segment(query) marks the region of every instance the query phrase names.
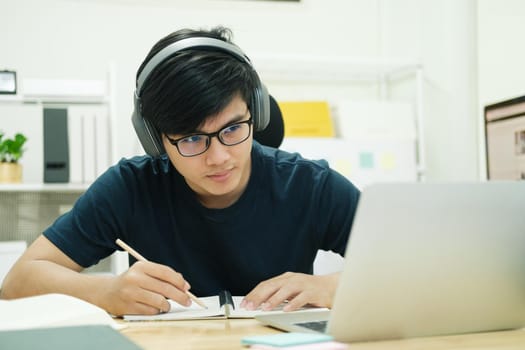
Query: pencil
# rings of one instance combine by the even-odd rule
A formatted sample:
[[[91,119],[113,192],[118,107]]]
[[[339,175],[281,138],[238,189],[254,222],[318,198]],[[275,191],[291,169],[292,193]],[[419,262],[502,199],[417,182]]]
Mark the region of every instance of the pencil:
[[[120,239],[116,239],[116,244],[118,245],[139,261],[149,261],[145,258],[135,250]],[[204,303],[188,290],[186,293],[190,298],[193,301],[203,308],[207,309],[207,307]]]

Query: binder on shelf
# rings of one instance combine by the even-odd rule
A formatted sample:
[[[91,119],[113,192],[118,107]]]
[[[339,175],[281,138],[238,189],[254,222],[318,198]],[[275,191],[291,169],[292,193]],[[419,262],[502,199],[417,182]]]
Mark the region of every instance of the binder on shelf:
[[[96,122],[95,115],[91,113],[85,113],[82,119],[83,139],[84,143],[83,152],[83,167],[84,173],[83,182],[88,183],[93,182],[96,177],[96,148],[95,143],[96,131],[95,133],[96,128],[95,124]]]
[[[44,158],[44,183],[65,183],[69,182],[69,154],[67,116],[67,109],[63,108],[44,108],[43,112]]]
[[[97,177],[107,170],[107,169],[110,164],[110,145],[109,122],[108,110],[104,107],[99,107],[94,110],[95,114],[95,146],[96,166],[95,173]]]
[[[70,183],[89,183],[93,181],[106,170],[110,163],[110,154],[109,147],[110,143],[109,122],[108,111],[106,107],[94,106],[70,106],[68,109],[69,135],[70,147],[70,163],[71,169]]]
[[[324,101],[287,101],[278,103],[283,116],[285,128],[285,137],[335,137],[333,123],[328,103]]]
[[[69,147],[70,175],[70,183],[79,184],[83,183],[83,147],[82,110],[76,107],[68,107],[68,135]]]

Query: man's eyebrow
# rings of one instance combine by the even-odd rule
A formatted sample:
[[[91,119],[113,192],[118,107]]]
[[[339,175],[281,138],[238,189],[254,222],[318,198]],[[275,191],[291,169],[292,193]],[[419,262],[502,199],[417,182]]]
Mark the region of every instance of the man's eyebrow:
[[[229,126],[230,125],[237,123],[241,121],[245,118],[249,111],[248,109],[244,114],[239,114],[234,116],[227,122],[218,129],[216,131],[224,128]],[[193,134],[203,133],[206,134],[204,131],[197,129]]]
[[[234,123],[236,123],[244,119],[248,112],[243,113],[245,114],[240,115],[240,114],[235,116],[228,122],[223,126],[223,128]]]

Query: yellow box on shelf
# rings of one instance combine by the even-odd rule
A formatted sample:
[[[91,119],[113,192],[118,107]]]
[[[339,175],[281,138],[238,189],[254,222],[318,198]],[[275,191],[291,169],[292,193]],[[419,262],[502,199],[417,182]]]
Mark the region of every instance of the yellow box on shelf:
[[[285,101],[278,103],[282,113],[285,127],[285,137],[335,137],[333,123],[328,103],[324,101]]]

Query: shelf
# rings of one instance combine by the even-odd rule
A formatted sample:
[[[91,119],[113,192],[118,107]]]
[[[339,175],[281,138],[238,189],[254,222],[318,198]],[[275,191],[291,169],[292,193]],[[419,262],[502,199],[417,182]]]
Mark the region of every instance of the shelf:
[[[90,80],[58,79],[24,79],[23,84],[24,89],[16,95],[8,95],[0,96],[0,102],[7,103],[32,104],[107,104],[110,102],[108,93],[109,89],[109,82],[105,80]]]
[[[34,97],[30,96],[14,95],[9,96],[0,96],[0,103],[17,104],[83,104],[109,104],[109,100],[105,97],[87,96],[42,96]]]
[[[79,193],[84,192],[89,186],[89,184],[78,184],[66,183],[62,184],[40,183],[23,183],[19,184],[0,184],[0,192],[46,192]]]
[[[276,55],[266,54],[258,54],[253,57],[253,63],[260,75],[266,80],[315,81],[338,82],[375,81],[379,79],[390,78],[397,74],[401,74],[411,72],[415,72],[422,67],[420,63],[410,59],[401,59],[362,58],[339,56],[319,56],[303,55],[281,54]]]

